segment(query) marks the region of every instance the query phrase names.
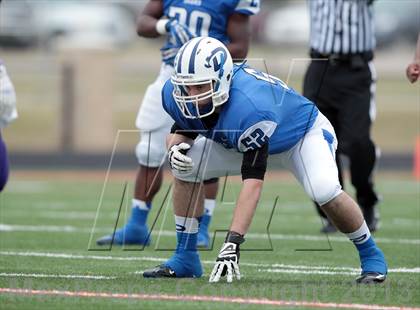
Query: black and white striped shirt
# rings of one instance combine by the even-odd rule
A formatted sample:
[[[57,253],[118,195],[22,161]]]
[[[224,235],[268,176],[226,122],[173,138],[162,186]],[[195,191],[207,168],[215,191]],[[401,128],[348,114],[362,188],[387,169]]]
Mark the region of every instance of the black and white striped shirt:
[[[310,42],[311,48],[322,54],[351,54],[372,51],[375,47],[374,25],[373,14],[372,1],[366,0],[308,0],[311,27]]]

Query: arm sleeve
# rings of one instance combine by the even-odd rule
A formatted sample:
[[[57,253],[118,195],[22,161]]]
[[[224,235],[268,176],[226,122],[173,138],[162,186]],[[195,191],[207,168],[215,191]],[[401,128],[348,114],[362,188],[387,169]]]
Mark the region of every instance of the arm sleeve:
[[[181,127],[175,122],[171,128],[170,133],[174,133],[182,135],[189,138],[193,140],[195,140],[198,135],[198,133],[191,131],[186,130]]]
[[[269,147],[267,142],[260,148],[251,150],[243,153],[243,159],[241,168],[242,180],[253,178],[254,179],[259,179],[263,181],[267,166],[268,152]]]

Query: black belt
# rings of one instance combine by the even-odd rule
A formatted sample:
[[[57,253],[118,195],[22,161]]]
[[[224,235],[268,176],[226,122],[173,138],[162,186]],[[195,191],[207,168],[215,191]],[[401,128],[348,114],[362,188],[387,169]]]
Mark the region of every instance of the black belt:
[[[373,51],[368,51],[359,53],[347,54],[340,54],[336,53],[328,54],[323,54],[311,48],[310,53],[311,58],[324,58],[330,60],[330,62],[345,62],[356,63],[360,61],[362,61],[367,62],[372,60],[373,58]]]

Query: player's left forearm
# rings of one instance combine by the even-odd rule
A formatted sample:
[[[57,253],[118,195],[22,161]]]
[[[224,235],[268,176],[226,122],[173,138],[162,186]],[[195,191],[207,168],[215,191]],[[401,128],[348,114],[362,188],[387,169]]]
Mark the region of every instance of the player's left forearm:
[[[233,219],[231,225],[230,230],[238,233],[242,235],[245,235],[252,221],[260,196],[262,189],[263,184],[263,180],[255,179],[245,179],[243,182],[243,186],[238,199],[236,207],[234,211]]]

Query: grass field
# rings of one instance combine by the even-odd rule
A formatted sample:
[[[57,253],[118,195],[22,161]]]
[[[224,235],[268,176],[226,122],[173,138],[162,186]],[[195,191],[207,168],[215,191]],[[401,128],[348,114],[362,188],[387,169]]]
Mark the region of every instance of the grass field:
[[[352,283],[359,271],[357,254],[352,244],[341,234],[334,234],[327,237],[318,233],[321,223],[310,203],[295,182],[286,175],[275,173],[268,177],[261,202],[241,254],[241,280],[230,284],[208,284],[208,276],[224,236],[224,232],[216,233],[214,249],[201,252],[205,274],[201,279],[144,280],[141,275],[142,270],[158,264],[170,255],[175,243],[174,225],[170,202],[164,198],[169,186],[169,177],[155,202],[149,220],[150,225],[156,220],[153,230],[151,246],[143,250],[136,247],[101,249],[88,241],[113,230],[125,180],[134,180],[133,174],[112,172],[102,197],[104,173],[57,172],[43,173],[21,171],[14,174],[6,190],[0,197],[0,309],[60,309],[64,308],[95,309],[194,309],[252,309],[256,308],[271,309],[278,306],[307,308],[332,307],[335,302],[339,308],[367,309],[369,305],[420,307],[420,208],[419,183],[412,180],[409,174],[382,173],[378,177],[378,188],[385,199],[380,206],[382,227],[375,237],[387,257],[390,269],[389,277],[382,286],[359,286]],[[225,230],[228,226],[240,184],[235,180],[228,180],[224,195],[220,193],[211,230]],[[119,225],[124,221],[129,201],[124,199]],[[126,197],[131,197],[132,186],[130,182]],[[279,198],[273,211],[275,198]],[[96,215],[96,225],[91,233]]]

